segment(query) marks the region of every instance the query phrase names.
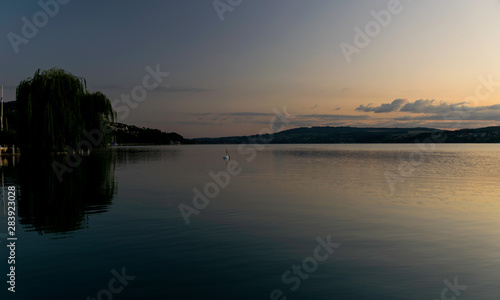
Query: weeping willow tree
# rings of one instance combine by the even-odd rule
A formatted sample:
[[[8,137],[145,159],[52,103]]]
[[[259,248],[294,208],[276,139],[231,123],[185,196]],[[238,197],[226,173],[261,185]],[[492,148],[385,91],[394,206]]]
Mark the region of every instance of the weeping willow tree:
[[[81,114],[83,118],[85,130],[89,131],[101,128],[101,122],[105,120],[105,123],[112,122],[116,119],[116,113],[113,109],[109,99],[105,95],[100,92],[95,92],[93,93],[85,93],[81,106]],[[103,145],[106,145],[110,140],[110,136],[103,133]],[[104,126],[108,126],[108,124],[104,124]]]
[[[16,104],[18,109],[19,123],[19,141],[21,148],[28,151],[35,150],[45,152],[64,151],[67,146],[76,148],[77,144],[84,139],[83,129],[98,129],[101,120],[107,120],[114,121],[115,115],[108,98],[100,92],[94,93],[87,93],[85,79],[73,75],[61,69],[54,68],[42,71],[38,69],[32,78],[28,78],[20,83],[16,91]]]

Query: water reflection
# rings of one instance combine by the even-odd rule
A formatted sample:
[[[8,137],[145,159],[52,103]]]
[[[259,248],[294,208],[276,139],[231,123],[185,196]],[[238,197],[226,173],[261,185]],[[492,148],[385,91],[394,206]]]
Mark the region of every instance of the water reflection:
[[[19,156],[17,155],[1,155],[0,158],[0,167],[3,168],[9,169],[9,171],[12,171],[12,167],[13,169],[16,165],[16,163],[19,163]]]
[[[18,206],[19,222],[30,231],[36,231],[41,234],[52,233],[66,233],[88,227],[88,214],[101,213],[107,211],[117,191],[117,184],[115,180],[115,159],[111,152],[101,152],[84,158],[81,163],[70,173],[65,173],[62,182],[59,181],[51,165],[52,159],[40,159],[40,157],[34,157],[22,156],[17,165],[18,181],[19,185]],[[61,164],[65,157],[59,157]]]
[[[118,164],[128,164],[150,162],[157,162],[168,159],[178,158],[182,150],[174,146],[119,146],[117,147],[113,147],[113,151],[116,155]]]

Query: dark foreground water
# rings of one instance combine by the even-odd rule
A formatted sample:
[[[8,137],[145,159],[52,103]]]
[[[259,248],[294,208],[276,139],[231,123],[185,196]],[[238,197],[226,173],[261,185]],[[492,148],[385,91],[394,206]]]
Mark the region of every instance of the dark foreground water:
[[[60,184],[49,164],[26,158],[2,160],[2,208],[0,234],[1,299],[274,299],[367,299],[500,299],[500,145],[412,145],[267,145],[258,150],[249,146],[239,150],[237,145],[221,146],[121,147],[89,157],[70,173],[64,173]],[[16,186],[16,293],[8,292],[9,252],[7,239],[8,186]],[[221,159],[227,146],[232,165]],[[201,195],[195,196],[195,187]]]

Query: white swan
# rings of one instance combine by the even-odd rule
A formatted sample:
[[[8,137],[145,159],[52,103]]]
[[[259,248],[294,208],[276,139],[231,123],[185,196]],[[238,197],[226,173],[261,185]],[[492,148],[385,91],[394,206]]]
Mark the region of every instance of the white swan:
[[[223,158],[225,161],[229,161],[230,159],[229,153],[228,152],[226,147],[226,154],[227,155],[223,156]]]

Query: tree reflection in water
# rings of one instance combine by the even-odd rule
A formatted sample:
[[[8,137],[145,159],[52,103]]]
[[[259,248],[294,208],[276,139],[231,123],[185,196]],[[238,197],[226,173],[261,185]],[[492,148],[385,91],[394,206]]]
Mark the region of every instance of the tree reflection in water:
[[[59,181],[52,167],[52,162],[55,158],[63,164],[65,157],[54,157],[46,158],[22,156],[16,169],[19,186],[18,199],[18,207],[19,223],[25,226],[30,231],[36,231],[41,234],[50,233],[66,233],[88,227],[88,215],[98,213],[102,213],[107,211],[117,191],[117,185],[115,179],[115,158],[111,151],[102,151],[83,158],[80,164],[70,173],[64,173],[62,182]]]

